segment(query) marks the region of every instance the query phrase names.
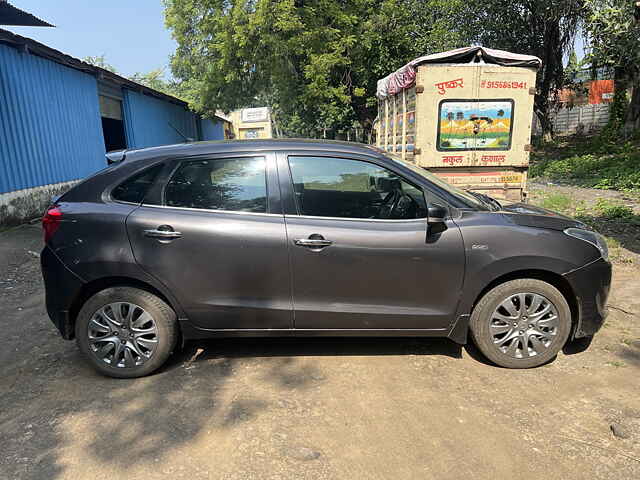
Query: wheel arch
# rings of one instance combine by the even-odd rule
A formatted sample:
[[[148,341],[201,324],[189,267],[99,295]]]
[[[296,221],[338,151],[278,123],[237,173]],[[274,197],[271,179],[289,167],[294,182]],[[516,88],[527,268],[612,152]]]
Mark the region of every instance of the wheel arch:
[[[497,286],[512,280],[523,279],[529,278],[543,281],[555,287],[562,293],[570,308],[572,324],[569,339],[573,338],[574,331],[578,323],[580,314],[579,305],[574,291],[570,284],[563,275],[548,270],[538,269],[522,269],[500,275],[487,284],[476,296],[471,307],[471,312],[475,309],[476,305],[485,294]]]
[[[151,284],[135,278],[119,276],[111,276],[93,280],[84,284],[83,285],[74,299],[69,310],[69,319],[71,328],[69,334],[71,339],[75,337],[75,323],[80,310],[87,300],[97,293],[108,288],[115,287],[131,287],[146,291],[157,296],[166,303],[180,316],[180,311],[179,306],[160,290]]]

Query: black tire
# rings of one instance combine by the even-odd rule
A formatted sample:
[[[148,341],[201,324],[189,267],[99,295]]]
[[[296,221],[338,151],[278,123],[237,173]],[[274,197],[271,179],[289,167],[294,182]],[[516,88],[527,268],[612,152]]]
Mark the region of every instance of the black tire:
[[[517,279],[500,284],[485,294],[477,304],[472,313],[470,323],[472,339],[481,352],[491,361],[501,367],[518,369],[523,368],[533,368],[544,364],[554,359],[565,344],[569,336],[571,328],[571,314],[569,306],[563,294],[553,286],[543,281],[535,279]],[[510,297],[525,292],[543,296],[555,306],[557,312],[558,322],[557,329],[553,338],[543,352],[524,358],[517,358],[504,352],[494,342],[491,326],[493,314],[501,303]],[[520,346],[527,342],[523,341]]]
[[[134,378],[149,375],[164,364],[177,344],[178,334],[178,327],[175,313],[171,307],[155,295],[146,291],[130,287],[112,287],[101,291],[95,294],[86,301],[78,314],[75,325],[75,333],[77,345],[94,368],[99,372],[105,375],[116,378]],[[143,364],[127,367],[112,366],[99,359],[90,348],[89,335],[89,324],[95,313],[103,307],[116,302],[127,302],[139,306],[151,315],[157,329],[157,344],[151,356]]]

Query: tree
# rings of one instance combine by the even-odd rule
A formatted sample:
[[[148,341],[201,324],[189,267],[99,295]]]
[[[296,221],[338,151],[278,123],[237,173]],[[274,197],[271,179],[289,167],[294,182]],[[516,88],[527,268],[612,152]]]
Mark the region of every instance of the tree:
[[[165,0],[166,22],[179,46],[171,62],[173,75],[193,92],[194,107],[205,115],[219,109],[227,111],[252,103],[258,98],[270,105],[285,134],[321,135],[323,131],[348,127],[357,122],[366,129],[370,129],[377,110],[376,82],[416,56],[463,45],[468,42],[457,16],[463,5],[462,0],[286,0]]]
[[[563,62],[566,55],[573,45],[583,14],[583,0],[514,0],[507,2],[500,0],[470,0],[467,4],[467,21],[474,27],[476,41],[488,47],[537,56],[542,59],[542,66],[538,73],[534,106],[534,110],[540,121],[544,136],[548,141],[552,135],[552,125],[550,116],[558,101],[558,94],[565,81]]]
[[[164,93],[181,99],[188,102],[193,100],[191,90],[181,83],[173,80],[165,80],[165,68],[159,68],[146,73],[137,72],[127,78],[132,81]],[[116,74],[118,74],[116,68],[107,62],[104,54],[97,56],[88,56],[83,58],[83,61],[90,64],[104,69]]]
[[[159,68],[146,73],[137,72],[128,78],[133,81],[153,89],[181,99],[187,101],[191,100],[189,90],[179,83],[173,80],[165,80],[165,68]]]
[[[101,68],[109,71],[113,73],[117,73],[116,68],[110,64],[106,62],[105,55],[106,54],[102,54],[98,56],[87,56],[82,59],[84,62]]]
[[[594,67],[608,67],[614,70],[615,85],[614,104],[612,110],[615,123],[617,117],[626,134],[630,133],[634,129],[640,128],[640,13],[635,1],[629,0],[584,0],[587,9],[585,28],[589,42],[589,59]],[[632,90],[631,99],[627,107],[626,91],[630,86]]]

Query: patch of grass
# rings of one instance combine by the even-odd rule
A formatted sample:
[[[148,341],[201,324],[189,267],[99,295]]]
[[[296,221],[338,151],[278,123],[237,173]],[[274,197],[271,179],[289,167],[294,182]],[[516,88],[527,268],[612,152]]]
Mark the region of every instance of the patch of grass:
[[[570,209],[573,200],[566,195],[558,193],[545,196],[539,204],[543,207],[555,211],[563,213]]]
[[[594,209],[601,217],[610,220],[620,220],[640,225],[640,217],[634,213],[633,209],[628,206],[604,198],[600,198],[595,202]]]
[[[606,137],[596,137],[592,139],[577,138],[566,140],[562,143],[558,142],[541,145],[532,155],[530,173],[531,178],[542,177],[560,182],[601,189],[612,189],[626,191],[640,191],[640,146],[637,140],[621,143],[617,143]]]
[[[613,361],[605,363],[608,366],[612,366],[617,368],[626,367],[626,365],[624,362],[620,361]]]

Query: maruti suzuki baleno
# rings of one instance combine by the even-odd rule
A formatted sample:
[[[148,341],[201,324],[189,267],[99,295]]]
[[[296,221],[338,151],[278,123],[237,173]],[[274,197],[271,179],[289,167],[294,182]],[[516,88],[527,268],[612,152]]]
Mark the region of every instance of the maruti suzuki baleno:
[[[568,340],[592,336],[603,323],[612,270],[604,238],[576,220],[525,204],[502,205],[487,195],[457,189],[423,169],[367,146],[347,143],[293,140],[266,140],[192,143],[108,154],[113,164],[74,187],[49,207],[43,219],[45,246],[41,256],[48,314],[65,339],[74,339],[94,368],[112,377],[139,377],[160,368],[181,340],[217,336],[406,336],[445,337],[462,344],[471,339],[488,359],[501,367],[532,368],[552,360]]]

